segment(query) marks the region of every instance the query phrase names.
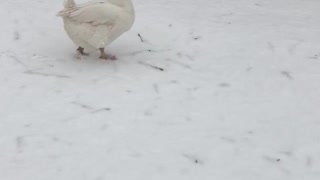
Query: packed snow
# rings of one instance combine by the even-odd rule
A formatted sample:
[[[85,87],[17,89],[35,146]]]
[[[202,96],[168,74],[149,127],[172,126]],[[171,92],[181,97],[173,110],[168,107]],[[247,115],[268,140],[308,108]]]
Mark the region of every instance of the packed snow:
[[[91,53],[89,57],[81,57],[76,54],[76,47],[64,32],[62,19],[54,15],[63,8],[61,1],[25,0],[0,0],[1,41],[0,46],[0,180],[303,180],[320,180],[320,0],[133,0],[136,12],[136,22],[132,29],[107,48],[107,52],[118,56],[118,61],[99,60],[99,51]]]

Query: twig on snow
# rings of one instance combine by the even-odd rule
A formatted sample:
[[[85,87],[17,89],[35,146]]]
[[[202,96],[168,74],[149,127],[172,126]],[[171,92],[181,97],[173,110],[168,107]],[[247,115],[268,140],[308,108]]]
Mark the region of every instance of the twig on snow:
[[[141,42],[144,42],[144,40],[141,35],[142,34],[138,33],[138,37],[140,38]]]
[[[64,78],[71,78],[70,76],[57,74],[53,74],[47,73],[37,72],[29,70],[30,71],[26,71],[23,73],[33,75],[37,75],[49,77]]]
[[[149,67],[150,67],[157,70],[161,71],[165,71],[165,69],[160,67],[158,67],[154,65],[149,64],[144,62],[139,62],[139,64]]]

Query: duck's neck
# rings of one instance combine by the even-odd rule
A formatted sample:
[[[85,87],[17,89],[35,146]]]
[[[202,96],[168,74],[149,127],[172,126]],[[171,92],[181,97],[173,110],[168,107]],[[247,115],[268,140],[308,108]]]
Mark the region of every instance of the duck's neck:
[[[107,1],[115,5],[119,6],[123,8],[127,11],[132,12],[134,11],[133,4],[131,0],[109,0]]]
[[[71,8],[75,6],[76,4],[74,0],[64,0],[64,6],[67,8]]]

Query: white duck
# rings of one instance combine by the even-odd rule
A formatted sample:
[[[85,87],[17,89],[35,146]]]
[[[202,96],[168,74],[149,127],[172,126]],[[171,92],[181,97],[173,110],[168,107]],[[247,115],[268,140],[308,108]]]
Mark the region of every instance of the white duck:
[[[134,22],[135,18],[134,9],[131,0],[95,0],[90,2],[77,5],[73,0],[64,0],[64,10],[60,11],[57,15],[62,17],[64,22],[64,26],[66,31],[68,35],[75,44],[80,47],[76,50],[82,55],[87,55],[84,51],[84,49],[91,50],[99,49],[101,53],[100,59],[108,59],[115,60],[116,58],[115,56],[107,55],[104,50],[106,46],[107,46],[125,32],[129,30],[132,26]]]

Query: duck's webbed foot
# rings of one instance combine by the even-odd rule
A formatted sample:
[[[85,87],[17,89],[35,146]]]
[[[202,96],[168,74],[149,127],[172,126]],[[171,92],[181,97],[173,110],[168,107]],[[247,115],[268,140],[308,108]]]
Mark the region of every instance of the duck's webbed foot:
[[[88,56],[89,54],[84,52],[84,48],[80,47],[76,50],[80,53],[80,54],[84,56]]]
[[[104,52],[104,48],[100,48],[99,51],[100,49],[101,54],[99,58],[101,59],[108,60],[117,60],[117,57],[113,55],[109,55]]]

